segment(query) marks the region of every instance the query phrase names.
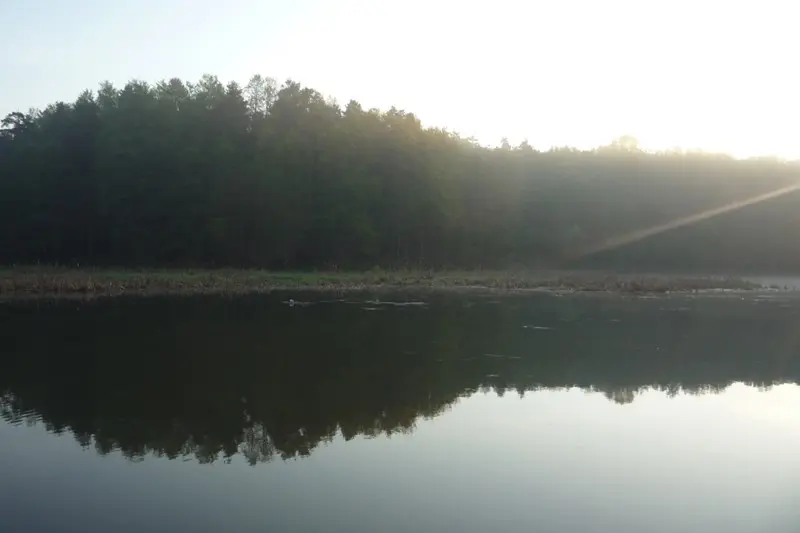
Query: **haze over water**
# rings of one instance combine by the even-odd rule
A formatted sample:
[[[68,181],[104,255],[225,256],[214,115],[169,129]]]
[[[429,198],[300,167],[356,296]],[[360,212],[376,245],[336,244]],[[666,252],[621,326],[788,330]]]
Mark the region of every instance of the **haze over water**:
[[[798,299],[776,294],[646,298],[596,296],[392,295],[303,296],[309,305],[286,305],[298,294],[240,298],[164,298],[3,304],[0,308],[0,334],[5,342],[0,363],[0,531],[209,531],[536,531],[551,532],[796,531],[800,518],[796,500],[800,483],[800,424]]]

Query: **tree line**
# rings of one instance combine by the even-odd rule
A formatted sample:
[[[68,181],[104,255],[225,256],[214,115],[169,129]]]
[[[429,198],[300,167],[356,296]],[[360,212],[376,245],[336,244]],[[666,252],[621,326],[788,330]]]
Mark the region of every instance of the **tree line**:
[[[572,251],[629,232],[793,183],[800,175],[796,166],[773,160],[737,160],[719,155],[679,152],[652,154],[640,150],[634,138],[625,137],[592,151],[563,148],[539,152],[526,143],[489,148],[444,129],[423,126],[415,114],[396,109],[366,109],[353,100],[344,106],[292,80],[281,84],[257,74],[244,87],[206,74],[196,84],[174,79],[153,84],[134,80],[119,88],[106,82],[96,91],[84,91],[73,103],[56,102],[41,110],[6,115],[0,129],[0,263],[117,266],[219,266],[277,268],[460,267],[559,266]],[[669,255],[691,256],[686,246]]]

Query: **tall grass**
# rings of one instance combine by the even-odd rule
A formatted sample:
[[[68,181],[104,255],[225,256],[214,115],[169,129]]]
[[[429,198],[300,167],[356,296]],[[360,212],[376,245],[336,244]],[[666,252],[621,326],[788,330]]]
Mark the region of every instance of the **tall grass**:
[[[237,270],[233,269],[207,270],[198,269],[172,270],[166,269],[148,270],[80,269],[35,266],[0,269],[0,296],[50,296],[85,295],[90,296],[136,294],[241,294],[284,290],[335,290],[346,291],[372,289],[464,290],[468,289],[513,290],[544,290],[641,293],[661,293],[718,289],[744,290],[760,288],[758,284],[736,278],[714,277],[622,276],[600,274],[521,271],[466,271],[384,270],[376,268],[365,272],[277,272],[261,270]]]

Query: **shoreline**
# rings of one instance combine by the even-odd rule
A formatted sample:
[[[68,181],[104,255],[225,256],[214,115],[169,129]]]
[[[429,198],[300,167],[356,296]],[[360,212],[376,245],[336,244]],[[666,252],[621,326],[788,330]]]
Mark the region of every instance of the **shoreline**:
[[[371,270],[364,272],[289,272],[258,270],[155,269],[151,270],[115,269],[76,269],[45,267],[14,267],[0,270],[0,299],[55,298],[83,298],[129,296],[238,295],[288,291],[347,292],[370,291],[483,291],[512,293],[537,291],[564,293],[604,293],[629,295],[691,293],[711,291],[752,291],[777,289],[744,279],[719,276],[688,276],[613,274],[585,272],[559,272],[506,270],[476,271]]]

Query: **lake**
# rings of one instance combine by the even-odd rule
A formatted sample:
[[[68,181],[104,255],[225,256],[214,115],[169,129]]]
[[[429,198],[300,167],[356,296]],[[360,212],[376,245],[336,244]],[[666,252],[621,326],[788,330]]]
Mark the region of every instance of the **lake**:
[[[22,302],[0,304],[0,532],[347,532],[796,532],[800,526],[800,299],[789,294],[640,297],[532,294],[525,295],[459,294],[347,295],[294,293],[247,297],[121,298],[94,301]]]

